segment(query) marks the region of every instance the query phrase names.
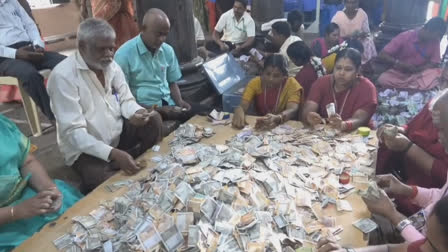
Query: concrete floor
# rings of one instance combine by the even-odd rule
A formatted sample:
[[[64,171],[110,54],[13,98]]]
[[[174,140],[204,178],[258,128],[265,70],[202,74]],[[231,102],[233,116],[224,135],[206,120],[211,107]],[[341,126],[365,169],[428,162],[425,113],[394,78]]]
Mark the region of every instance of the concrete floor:
[[[80,180],[79,176],[70,168],[64,165],[64,161],[56,142],[56,131],[54,127],[47,131],[42,136],[36,137],[32,136],[30,129],[27,122],[25,113],[21,104],[19,103],[0,103],[0,113],[13,121],[26,136],[30,137],[32,144],[36,145],[38,149],[33,153],[43,165],[51,178],[63,180],[79,188]],[[51,125],[44,115],[39,112],[39,116],[41,120],[41,124],[42,128],[47,128]]]

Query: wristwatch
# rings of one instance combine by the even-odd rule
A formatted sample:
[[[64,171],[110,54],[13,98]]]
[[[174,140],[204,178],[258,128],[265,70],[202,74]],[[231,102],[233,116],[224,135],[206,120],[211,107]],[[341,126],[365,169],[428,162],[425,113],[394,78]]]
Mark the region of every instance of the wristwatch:
[[[412,224],[412,223],[409,219],[405,219],[401,221],[397,224],[396,229],[401,233],[407,226]]]

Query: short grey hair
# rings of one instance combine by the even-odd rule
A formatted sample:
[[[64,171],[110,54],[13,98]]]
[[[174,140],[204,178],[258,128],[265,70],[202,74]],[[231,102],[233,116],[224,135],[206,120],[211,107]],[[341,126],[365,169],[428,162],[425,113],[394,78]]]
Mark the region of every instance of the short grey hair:
[[[116,34],[112,26],[106,21],[102,19],[94,18],[88,18],[81,23],[78,28],[77,34],[78,48],[81,41],[90,44],[99,38],[116,38]]]

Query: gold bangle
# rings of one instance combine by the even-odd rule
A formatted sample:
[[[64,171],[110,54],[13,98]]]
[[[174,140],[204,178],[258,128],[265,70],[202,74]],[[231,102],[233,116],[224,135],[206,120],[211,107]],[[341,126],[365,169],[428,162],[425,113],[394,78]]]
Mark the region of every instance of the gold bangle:
[[[13,217],[14,219],[14,207],[11,207],[10,211],[12,219]]]

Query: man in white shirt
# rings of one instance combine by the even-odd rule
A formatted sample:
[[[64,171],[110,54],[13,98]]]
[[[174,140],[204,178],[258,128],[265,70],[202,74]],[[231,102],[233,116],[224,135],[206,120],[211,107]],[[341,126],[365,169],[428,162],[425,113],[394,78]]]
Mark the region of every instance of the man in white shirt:
[[[204,46],[205,42],[205,37],[203,32],[202,27],[198,19],[194,16],[193,15],[194,20],[194,24],[195,38],[197,46],[198,47]]]
[[[48,91],[51,98],[51,107],[55,114],[57,125],[57,139],[60,150],[64,157],[66,165],[71,166],[79,173],[82,179],[82,193],[88,193],[120,169],[129,174],[134,174],[140,170],[133,159],[161,140],[162,136],[162,119],[156,111],[148,111],[137,104],[130,90],[120,66],[113,61],[116,35],[112,27],[104,20],[90,18],[80,24],[78,31],[78,51],[60,63],[51,73],[48,84]]]
[[[210,41],[206,46],[208,50],[218,54],[224,53],[230,51],[235,55],[239,55],[243,53],[248,52],[253,45],[255,40],[255,23],[251,16],[246,12],[247,4],[247,0],[235,0],[233,8],[222,15],[221,16],[213,32],[213,41]]]
[[[289,23],[280,21],[273,24],[272,27],[272,42],[275,48],[279,50],[279,53],[283,55],[287,59],[288,65],[288,75],[291,77],[295,77],[298,72],[299,72],[301,68],[296,66],[289,57],[287,53],[288,46],[297,41],[302,41],[301,37],[291,35],[291,29]]]
[[[0,0],[0,76],[12,76],[18,78],[22,83],[25,90],[48,118],[53,121],[54,116],[50,108],[50,103],[48,95],[46,91],[43,78],[38,71],[44,69],[52,69],[61,61],[66,57],[54,52],[49,52],[44,50],[45,45],[40,36],[37,26],[17,0]]]

